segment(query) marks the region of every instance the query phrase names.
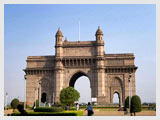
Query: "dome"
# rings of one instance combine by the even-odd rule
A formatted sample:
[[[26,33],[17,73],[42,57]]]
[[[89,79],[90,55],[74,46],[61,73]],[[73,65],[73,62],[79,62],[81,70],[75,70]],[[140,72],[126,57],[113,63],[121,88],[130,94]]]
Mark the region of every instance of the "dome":
[[[60,29],[61,28],[59,28],[55,36],[55,37],[62,36],[63,38],[63,35]]]
[[[67,37],[66,37],[64,42],[68,42],[68,41]]]
[[[98,28],[95,35],[103,35],[103,33],[99,26],[98,27]]]

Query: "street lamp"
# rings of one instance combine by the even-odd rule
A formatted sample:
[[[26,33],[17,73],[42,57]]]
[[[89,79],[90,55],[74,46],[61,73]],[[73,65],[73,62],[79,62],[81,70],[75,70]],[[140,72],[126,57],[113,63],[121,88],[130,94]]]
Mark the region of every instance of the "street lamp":
[[[35,90],[35,103],[34,110],[36,107],[36,87]]]
[[[131,116],[131,103],[132,91],[132,78],[131,80],[132,75],[133,74],[129,73],[129,112]]]
[[[55,93],[53,93],[53,105],[55,102]]]
[[[26,108],[26,79],[27,79],[26,75],[24,75],[24,111]]]
[[[39,84],[39,106],[40,108],[41,100],[41,87],[42,81],[40,79]]]
[[[5,96],[6,94],[6,106],[5,104],[7,110],[7,103],[8,93],[6,92]]]

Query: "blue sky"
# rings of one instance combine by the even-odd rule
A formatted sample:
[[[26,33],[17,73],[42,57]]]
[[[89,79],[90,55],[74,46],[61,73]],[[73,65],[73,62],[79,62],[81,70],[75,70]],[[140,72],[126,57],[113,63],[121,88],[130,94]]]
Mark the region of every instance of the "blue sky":
[[[5,68],[4,91],[9,93],[9,101],[13,98],[19,96],[20,100],[23,100],[24,96],[24,72],[22,71],[26,66],[26,61],[27,56],[50,55],[54,55],[55,34],[59,26],[63,33],[64,37],[67,37],[69,41],[78,41],[78,22],[80,19],[81,37],[80,35],[81,41],[95,40],[95,33],[99,25],[104,33],[105,49],[105,53],[134,53],[135,57],[135,65],[139,67],[136,73],[136,92],[141,98],[143,102],[155,102],[156,96],[156,6],[154,5],[140,4],[142,5],[128,5],[118,4],[113,5],[109,4],[89,5],[74,5],[76,4],[68,5],[20,5],[9,5],[5,5],[5,16],[4,21],[5,29],[4,27],[5,37],[5,46],[4,50],[5,54],[4,59],[5,57]],[[81,82],[78,80],[77,86],[83,86],[85,82]],[[85,79],[84,77],[79,79]]]

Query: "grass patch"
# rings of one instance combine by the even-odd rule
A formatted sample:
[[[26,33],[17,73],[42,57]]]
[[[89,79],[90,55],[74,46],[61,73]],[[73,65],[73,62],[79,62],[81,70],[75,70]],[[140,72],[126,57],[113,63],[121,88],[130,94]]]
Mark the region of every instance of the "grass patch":
[[[118,109],[97,109],[100,111],[118,111]]]
[[[83,111],[65,111],[61,112],[28,112],[27,116],[82,116],[83,115]],[[11,116],[21,116],[19,112],[15,113],[12,113]]]
[[[63,108],[57,107],[38,107],[34,109],[34,112],[62,112],[63,110]]]

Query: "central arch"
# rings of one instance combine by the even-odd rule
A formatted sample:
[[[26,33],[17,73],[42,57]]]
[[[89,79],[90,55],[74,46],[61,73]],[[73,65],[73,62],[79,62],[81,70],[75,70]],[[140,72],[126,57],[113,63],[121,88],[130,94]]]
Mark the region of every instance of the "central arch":
[[[70,87],[74,87],[76,90],[75,86],[76,87],[77,85],[77,89],[80,93],[81,94],[80,97],[82,98],[78,99],[81,101],[79,101],[80,103],[83,102],[81,103],[87,102],[91,102],[92,91],[91,86],[91,81],[87,74],[85,72],[81,71],[76,71],[78,72],[73,73],[69,80],[69,85]],[[83,88],[87,91],[85,92],[89,92],[87,94],[86,100],[84,100],[84,96],[81,96],[85,94],[86,96],[86,93],[79,87],[78,88],[77,83],[82,84],[83,82],[84,86],[82,85],[79,86],[83,87],[85,86],[85,88]],[[86,83],[88,83],[89,81],[89,86],[88,84],[86,86]],[[83,80],[81,82],[78,80]],[[86,78],[88,79],[85,79]],[[85,81],[86,80],[88,81]],[[76,83],[76,86],[75,85]]]
[[[73,75],[70,80],[69,82],[69,86],[74,87],[76,80],[82,76],[84,76],[88,77],[88,78],[91,84],[90,78],[86,75],[87,74],[81,71],[79,71],[74,74]]]

